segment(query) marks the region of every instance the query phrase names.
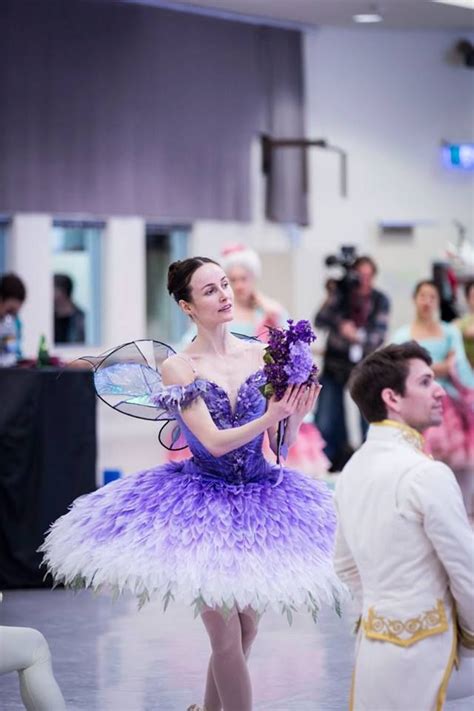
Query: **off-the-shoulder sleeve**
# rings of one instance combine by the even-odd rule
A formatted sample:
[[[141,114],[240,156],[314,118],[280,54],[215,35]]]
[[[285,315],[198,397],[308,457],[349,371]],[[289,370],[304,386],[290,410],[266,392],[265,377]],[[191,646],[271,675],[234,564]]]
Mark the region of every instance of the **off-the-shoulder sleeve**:
[[[152,399],[155,405],[162,408],[171,414],[175,414],[188,406],[204,393],[208,387],[208,382],[201,379],[197,379],[186,385],[176,385],[164,386],[152,395]]]

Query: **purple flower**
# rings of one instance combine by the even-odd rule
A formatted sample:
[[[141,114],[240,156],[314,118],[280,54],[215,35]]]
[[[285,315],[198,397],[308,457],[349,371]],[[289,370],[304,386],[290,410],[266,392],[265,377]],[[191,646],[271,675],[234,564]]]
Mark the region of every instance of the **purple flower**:
[[[265,363],[264,372],[266,379],[266,384],[262,390],[263,394],[267,397],[274,395],[280,400],[289,384],[317,383],[317,369],[313,364],[309,345],[316,338],[308,321],[302,320],[296,323],[288,319],[288,327],[284,329],[271,328],[264,359]]]
[[[289,349],[290,361],[284,366],[284,370],[288,377],[288,384],[300,384],[306,382],[310,374],[313,367],[313,362],[309,346],[308,344],[302,341],[297,341],[290,345]]]

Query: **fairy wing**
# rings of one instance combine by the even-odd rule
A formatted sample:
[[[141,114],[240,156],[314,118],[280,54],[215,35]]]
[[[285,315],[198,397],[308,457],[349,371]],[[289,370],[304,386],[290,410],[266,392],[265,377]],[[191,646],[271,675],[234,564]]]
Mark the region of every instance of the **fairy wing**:
[[[161,367],[164,360],[177,352],[172,347],[160,341],[149,339],[140,339],[123,344],[97,356],[85,356],[80,359],[91,364],[94,372],[94,384],[97,395],[104,403],[116,411],[135,418],[162,422],[158,437],[161,444],[169,450],[179,450],[187,447],[178,423],[173,414],[157,396],[165,390],[162,379]],[[237,337],[249,340],[259,340],[241,334],[233,333]]]
[[[161,372],[161,366],[164,360],[176,352],[169,346],[159,341],[143,339],[123,344],[97,357],[86,356],[82,359],[92,364],[94,371],[94,383],[97,395],[106,404],[113,409],[127,415],[146,420],[168,420],[170,416],[166,410],[158,405],[153,398],[163,387]]]
[[[162,422],[158,437],[161,444],[168,449],[177,450],[186,448],[186,443],[181,433],[179,425],[173,415],[155,396],[164,390],[161,372],[162,362],[176,352],[172,347],[160,341],[149,339],[142,339],[123,344],[97,356],[86,356],[81,359],[92,365],[94,373],[94,384],[97,395],[104,403],[116,411],[135,418]]]

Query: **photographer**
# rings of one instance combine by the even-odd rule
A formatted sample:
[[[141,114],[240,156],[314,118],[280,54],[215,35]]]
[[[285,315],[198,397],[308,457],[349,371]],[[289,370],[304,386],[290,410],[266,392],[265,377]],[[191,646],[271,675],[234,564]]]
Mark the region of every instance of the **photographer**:
[[[390,304],[386,295],[374,288],[373,284],[377,271],[376,263],[368,256],[355,257],[355,248],[342,248],[341,256],[328,258],[327,265],[339,263],[345,269],[345,276],[337,282],[337,288],[330,293],[315,317],[315,327],[328,330],[328,335],[321,380],[323,387],[318,403],[315,419],[316,424],[326,442],[325,453],[331,461],[333,471],[340,471],[352,453],[348,440],[344,404],[344,389],[353,367],[364,357],[382,345],[387,331]],[[362,437],[366,436],[367,424],[361,419]]]

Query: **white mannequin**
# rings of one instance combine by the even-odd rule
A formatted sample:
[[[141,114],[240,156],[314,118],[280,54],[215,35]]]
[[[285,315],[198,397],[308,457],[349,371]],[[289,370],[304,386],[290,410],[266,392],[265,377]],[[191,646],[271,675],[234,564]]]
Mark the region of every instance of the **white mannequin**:
[[[64,711],[66,707],[65,702],[53,674],[50,650],[44,637],[37,629],[18,627],[0,626],[0,675],[14,671],[18,671],[19,677],[21,698],[27,711]]]

